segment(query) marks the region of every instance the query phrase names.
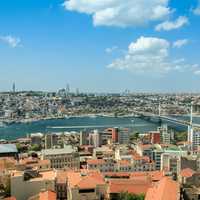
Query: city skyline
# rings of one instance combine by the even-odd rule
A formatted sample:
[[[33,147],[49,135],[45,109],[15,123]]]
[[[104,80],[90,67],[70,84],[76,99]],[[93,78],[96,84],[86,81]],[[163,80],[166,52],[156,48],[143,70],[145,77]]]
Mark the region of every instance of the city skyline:
[[[98,0],[94,1],[72,0],[67,1],[61,0],[45,0],[41,2],[23,0],[19,1],[3,0],[0,7],[0,23],[1,27],[0,36],[0,91],[10,91],[14,81],[18,90],[37,90],[54,91],[65,87],[68,82],[73,89],[79,88],[83,92],[120,92],[126,89],[138,92],[200,92],[198,85],[200,84],[200,62],[198,54],[200,50],[200,42],[199,38],[200,30],[200,1],[192,0],[179,3],[175,0],[140,0],[121,1],[113,0]]]

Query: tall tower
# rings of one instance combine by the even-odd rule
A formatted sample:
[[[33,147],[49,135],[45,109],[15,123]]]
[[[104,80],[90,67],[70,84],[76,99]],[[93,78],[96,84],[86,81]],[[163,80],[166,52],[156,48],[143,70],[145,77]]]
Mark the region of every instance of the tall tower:
[[[16,92],[15,81],[12,86],[12,92],[15,93]]]
[[[70,92],[70,87],[68,83],[66,86],[66,95],[68,96]]]

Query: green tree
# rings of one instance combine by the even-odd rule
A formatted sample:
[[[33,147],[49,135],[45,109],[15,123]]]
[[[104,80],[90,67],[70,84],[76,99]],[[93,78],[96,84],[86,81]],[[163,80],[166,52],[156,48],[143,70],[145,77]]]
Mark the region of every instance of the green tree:
[[[18,152],[22,152],[23,148],[22,147],[18,142],[16,145],[16,147],[18,151]]]
[[[175,135],[175,142],[186,141],[187,141],[187,132],[177,132]]]
[[[36,144],[34,145],[32,145],[29,149],[29,151],[40,151],[41,150],[41,146]]]
[[[144,194],[140,194],[140,195],[133,194],[126,192],[122,192],[121,194],[120,192],[119,200],[144,200],[145,198]]]
[[[134,133],[130,136],[131,141],[132,140],[136,140],[140,138],[139,137],[140,133],[138,132]]]

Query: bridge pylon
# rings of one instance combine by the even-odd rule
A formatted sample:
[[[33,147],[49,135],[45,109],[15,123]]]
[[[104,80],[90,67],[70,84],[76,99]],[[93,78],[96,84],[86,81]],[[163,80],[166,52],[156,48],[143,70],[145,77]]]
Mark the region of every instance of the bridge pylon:
[[[159,101],[158,112],[159,118],[161,115],[161,105]]]

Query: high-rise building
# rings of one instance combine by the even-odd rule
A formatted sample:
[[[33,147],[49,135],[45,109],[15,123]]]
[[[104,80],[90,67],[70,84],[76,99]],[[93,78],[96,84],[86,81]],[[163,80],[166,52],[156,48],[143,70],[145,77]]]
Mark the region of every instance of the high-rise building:
[[[66,96],[68,96],[70,92],[70,87],[68,83],[66,86],[65,92],[66,90]]]
[[[31,141],[31,145],[41,145],[42,144],[42,140],[43,134],[41,133],[32,133],[30,136]]]
[[[197,150],[198,146],[200,146],[200,130],[192,130],[192,132],[191,137],[192,135],[191,140],[191,144],[192,150]]]
[[[150,135],[150,143],[153,144],[160,144],[160,140],[161,142],[160,137],[160,132],[158,131],[154,131],[153,133],[153,131],[149,133]]]
[[[200,130],[198,129],[194,129],[193,124],[193,104],[191,104],[190,122],[190,125],[188,127],[188,141],[190,145],[190,150],[197,150],[197,149],[200,144]]]
[[[120,130],[118,133],[118,143],[121,144],[128,144],[129,142],[129,132],[127,131]]]
[[[166,144],[170,144],[171,142],[171,134],[172,133],[168,132],[168,126],[166,125],[162,125],[162,126],[158,128],[158,130],[160,133],[161,139],[161,143]]]
[[[93,137],[93,144],[95,148],[100,146],[101,144],[100,138],[100,134],[99,134],[98,130],[94,130]]]
[[[99,132],[97,131],[99,130],[94,130],[94,132],[89,134],[89,145],[91,145],[95,147],[95,148],[101,146],[101,136]]]
[[[46,134],[45,137],[45,149],[51,149],[52,148],[52,144],[51,135],[50,134]]]
[[[89,143],[89,139],[88,138],[89,134],[85,131],[81,131],[80,134],[80,145],[88,145]]]
[[[45,137],[45,149],[50,149],[58,145],[58,136],[55,134],[46,134]]]
[[[112,141],[113,143],[117,143],[118,141],[118,133],[119,131],[117,127],[113,128],[112,129]]]

